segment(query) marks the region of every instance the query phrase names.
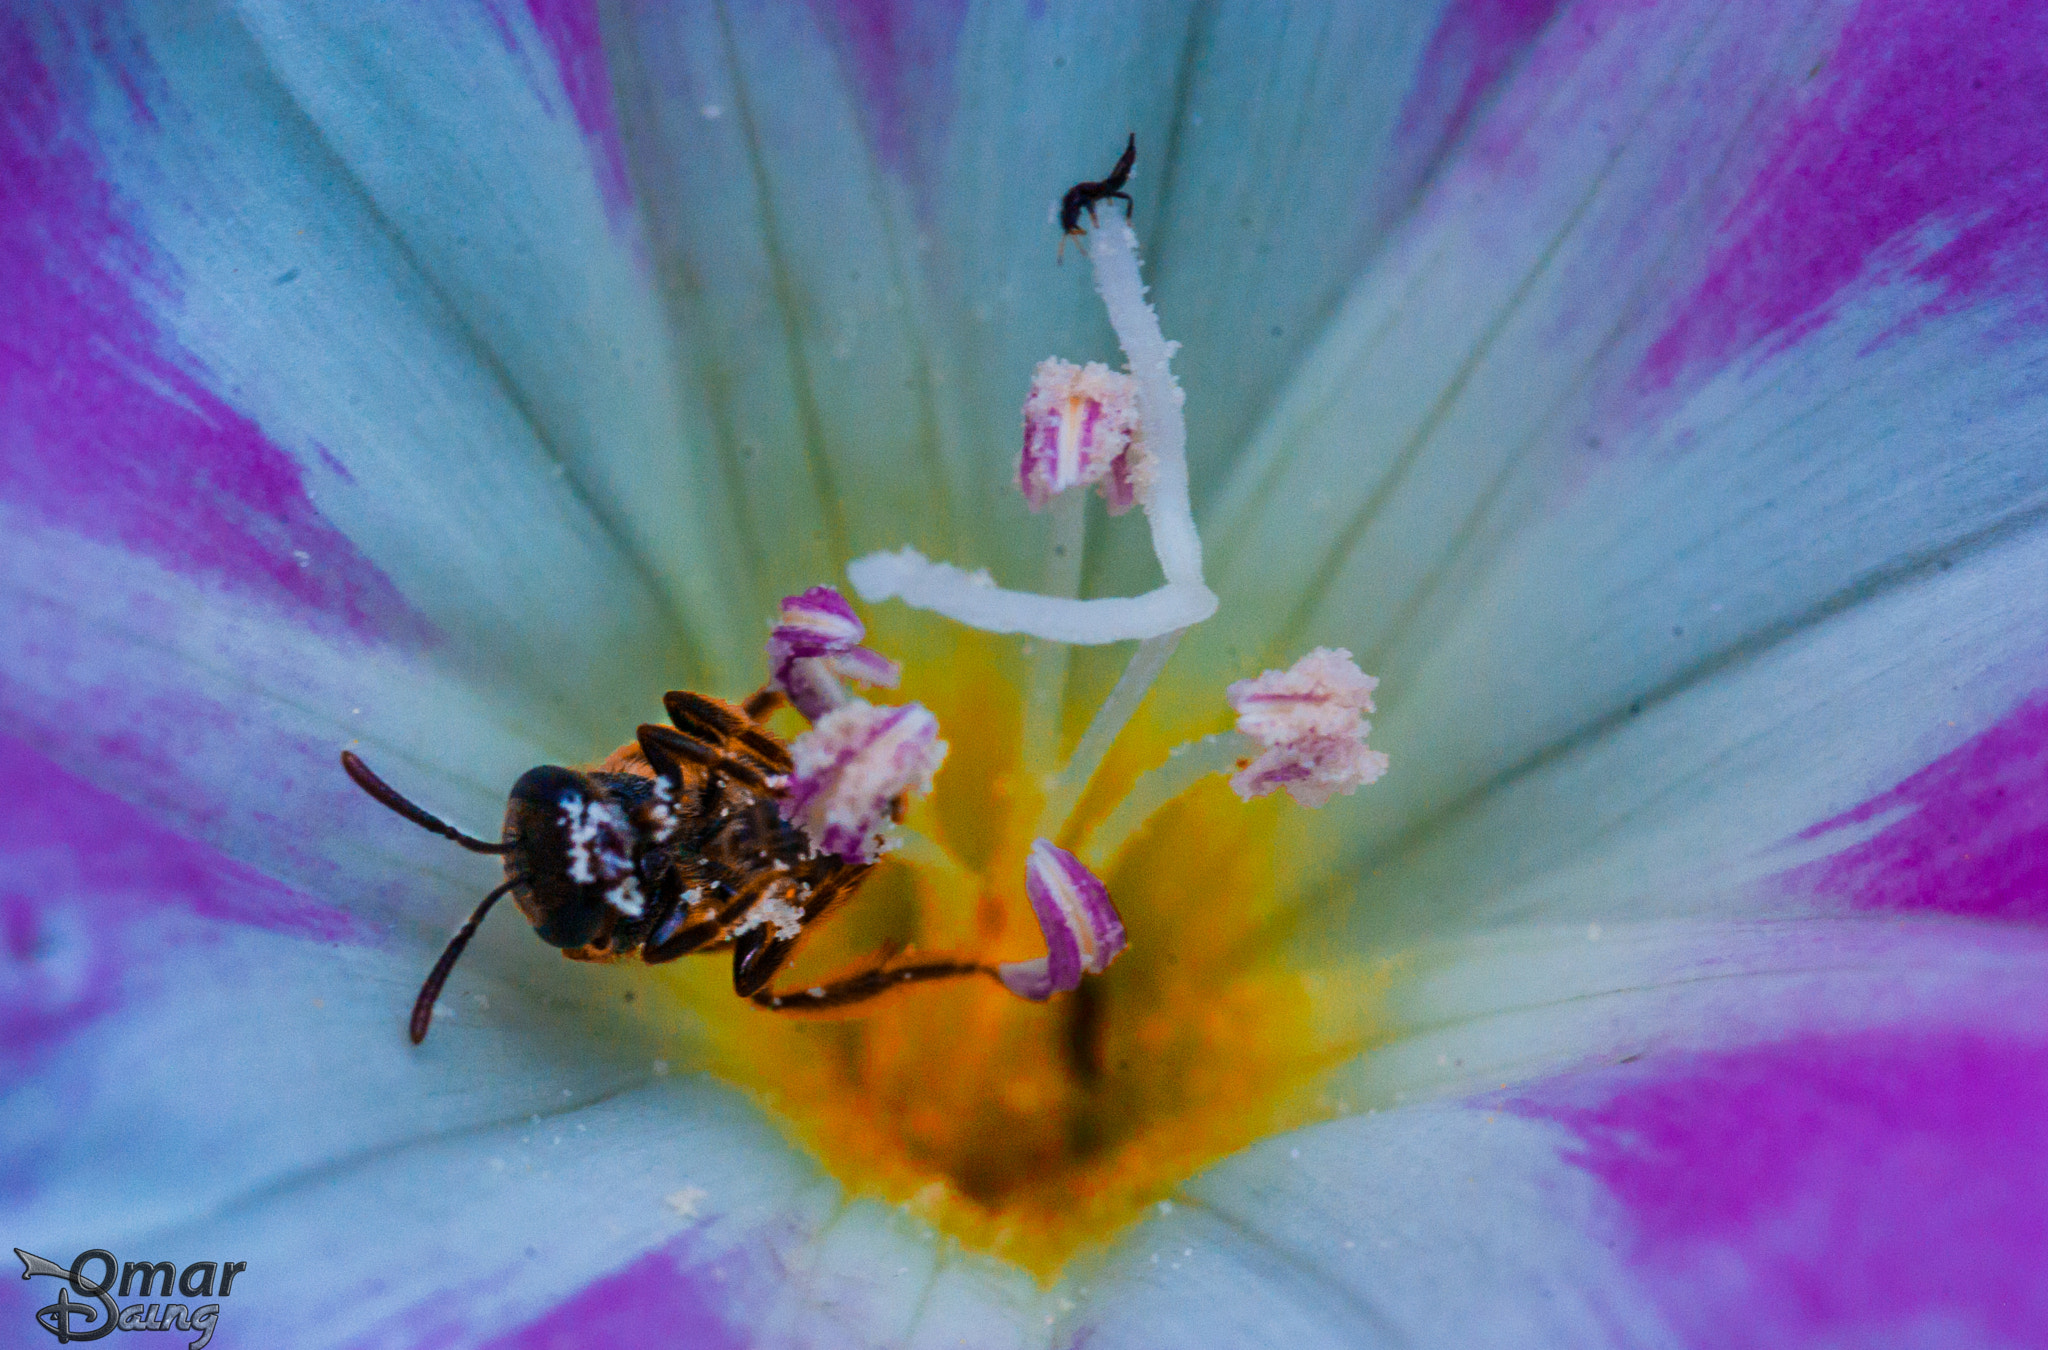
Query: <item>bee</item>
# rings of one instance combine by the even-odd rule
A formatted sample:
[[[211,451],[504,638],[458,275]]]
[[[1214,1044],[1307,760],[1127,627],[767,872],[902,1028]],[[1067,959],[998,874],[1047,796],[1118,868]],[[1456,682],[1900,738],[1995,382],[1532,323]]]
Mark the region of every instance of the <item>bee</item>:
[[[408,1026],[412,1043],[422,1043],[448,975],[492,907],[508,894],[542,940],[573,960],[666,962],[695,953],[731,951],[734,993],[769,1011],[817,1011],[853,1004],[908,983],[996,972],[991,967],[959,960],[889,963],[805,989],[779,993],[768,987],[810,925],[859,888],[874,866],[814,850],[803,830],[783,818],[779,807],[792,765],[788,747],[763,724],[784,699],[766,688],[740,704],[681,690],[663,699],[672,725],[642,724],[631,742],[590,772],[546,764],[525,772],[510,790],[499,843],[468,836],[397,793],[352,752],[341,753],[342,768],[368,795],[407,820],[476,852],[504,857],[505,880],[482,900],[450,940],[419,991]]]
[[[1061,254],[1066,236],[1079,237],[1083,232],[1080,222],[1081,213],[1086,210],[1092,224],[1096,218],[1095,206],[1104,200],[1120,199],[1126,206],[1126,220],[1130,219],[1134,206],[1133,198],[1123,190],[1135,161],[1135,134],[1131,132],[1127,145],[1108,176],[1104,180],[1079,182],[1067,190],[1062,199],[1059,214],[1059,222],[1063,232]]]

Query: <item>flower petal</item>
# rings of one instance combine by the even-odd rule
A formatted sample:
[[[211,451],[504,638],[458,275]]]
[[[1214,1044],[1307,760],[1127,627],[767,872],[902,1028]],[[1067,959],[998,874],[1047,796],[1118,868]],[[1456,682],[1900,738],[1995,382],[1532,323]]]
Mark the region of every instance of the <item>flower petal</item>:
[[[1228,678],[1317,642],[1345,642],[1385,683],[1375,739],[1404,769],[1380,794],[1338,807],[1328,825],[1383,871],[1367,888],[1396,914],[1511,913],[1552,894],[1570,906],[1764,904],[1747,882],[1853,840],[1812,838],[1804,857],[1764,852],[1886,790],[1997,721],[2048,676],[2020,636],[2039,620],[2027,577],[2048,483],[2033,445],[2044,402],[2038,271],[2034,177],[1986,175],[1969,166],[2015,152],[2005,128],[2028,124],[2042,81],[2012,58],[2011,32],[2037,19],[1998,7],[1956,28],[1936,6],[1873,0],[1852,11],[1690,5],[1577,11],[1550,26],[1345,309],[1208,517],[1224,622],[1184,643],[1184,668]],[[1882,161],[1882,181],[1803,202],[1801,184]],[[1854,270],[1807,271],[1833,240],[1860,260]]]
[[[424,31],[379,34],[399,46],[445,44],[478,85],[476,112],[503,121],[496,138],[479,137],[463,163],[500,168],[523,152],[542,160],[502,188],[470,175],[450,184],[427,172],[403,182],[411,192],[472,198],[467,213],[437,213],[432,201],[380,200],[335,159],[334,145],[398,129],[309,122],[298,97],[318,106],[322,90],[281,85],[278,70],[314,58],[282,36],[278,66],[232,15],[178,23],[148,7],[103,15],[101,42],[53,16],[9,48],[36,100],[33,120],[9,125],[28,188],[6,204],[29,272],[92,285],[60,306],[32,296],[20,330],[37,336],[14,361],[44,353],[94,377],[99,397],[62,403],[78,383],[22,381],[15,396],[73,429],[22,449],[29,465],[86,436],[123,471],[59,480],[77,502],[107,502],[120,539],[147,539],[191,507],[168,492],[119,494],[139,474],[128,451],[141,439],[156,456],[162,428],[194,483],[241,482],[266,571],[327,573],[348,560],[326,537],[293,526],[292,499],[309,501],[439,631],[568,696],[569,672],[547,654],[584,648],[643,670],[671,660],[680,640],[670,601],[634,556],[641,548],[595,500],[572,449],[602,430],[551,425],[544,412],[563,401],[637,417],[642,400],[591,388],[606,357],[564,357],[555,349],[641,350],[642,339],[538,327],[575,312],[650,313],[649,288],[606,223],[574,118],[551,123],[515,53],[493,29],[423,16]],[[527,268],[589,289],[589,302],[506,291],[508,309],[486,312],[475,275],[442,270],[431,238],[407,238],[392,221],[407,210],[460,222],[482,211],[473,242],[493,276],[522,239],[558,231],[585,269]],[[580,183],[601,248],[575,243],[540,184]],[[410,163],[418,133],[406,132],[405,152],[362,150],[387,175]],[[423,68],[414,74],[459,101],[454,84]],[[485,223],[502,227],[485,250]],[[560,375],[543,389],[537,367]]]
[[[735,545],[727,492],[711,450],[711,431],[689,394],[628,192],[595,5],[554,0],[521,6],[461,5],[402,15],[345,4],[257,6],[245,20],[265,65],[305,116],[500,381],[549,457],[636,566],[692,628],[700,661],[728,660],[754,631],[754,597],[735,595],[726,565]],[[720,668],[718,675],[743,682],[754,673]]]
[[[1869,598],[1640,705],[1433,814],[1411,799],[1388,802],[1394,821],[1353,824],[1355,850],[1337,876],[1397,838],[1398,856],[1381,855],[1360,883],[1354,912],[1358,936],[1487,927],[1519,914],[1594,921],[1672,913],[1789,914],[1894,907],[2033,916],[2019,890],[2030,873],[1998,864],[2048,829],[2048,799],[2030,789],[2045,755],[2030,709],[2048,675],[2032,635],[2048,622],[2048,598],[2032,582],[2048,565],[2048,534],[2034,530]],[[1433,796],[1445,779],[1442,768],[1406,762]]]
[[[2005,209],[1984,254],[2013,261],[1961,279],[1934,307],[1918,272],[1936,240],[1974,217],[1981,175],[1969,166],[2027,120],[2041,81],[2013,66],[2007,10],[1979,12],[1958,32],[1938,6],[1872,1],[1852,19],[1769,6],[1590,11],[1552,27],[1385,259],[1356,293],[1216,507],[1216,564],[1243,615],[1279,646],[1290,631],[1347,644],[1387,682],[1389,731],[1429,701],[1429,727],[1460,747],[1456,774],[1499,772],[1642,697],[2026,520],[2044,487],[2029,433],[2039,418],[2038,327],[2032,323],[2031,216]],[[1873,228],[1895,219],[1894,255],[1858,234],[1866,266],[1801,321],[1740,350],[1709,344],[1675,372],[1656,346],[1717,294],[1703,263],[1722,244],[1763,274],[1794,273],[1835,227]],[[1864,222],[1851,201],[1791,216],[1783,232],[1757,226],[1822,163],[1856,165],[1877,156],[1893,164],[1915,193]],[[1920,140],[1904,129],[1956,99],[1964,100],[1954,126]],[[1968,424],[1971,452],[1958,457],[1952,428]],[[1469,715],[1486,706],[1515,706],[1513,719]],[[1900,104],[1871,92],[1903,80]],[[1273,596],[1302,597],[1270,620]]]
[[[438,843],[406,838],[336,775],[335,751],[362,738],[375,765],[459,820],[491,822],[516,774],[541,759],[594,759],[649,710],[648,670],[675,668],[682,640],[664,598],[559,471],[503,370],[343,171],[243,29],[231,16],[178,20],[146,8],[97,13],[104,41],[91,40],[68,14],[7,23],[8,84],[24,96],[0,143],[17,190],[0,199],[0,247],[29,284],[0,295],[23,339],[0,356],[8,374],[0,516],[6,537],[1,698],[17,734],[98,784],[295,885],[316,885],[387,919],[418,901],[394,902],[393,860],[446,879],[462,874]],[[476,76],[517,105],[503,117],[587,168],[581,133],[571,124],[549,143],[529,70],[493,28]],[[479,34],[450,19],[455,50]]]
[[[1068,1340],[1091,1345],[1156,1344],[1185,1327],[1205,1345],[1264,1345],[1273,1327],[1309,1343],[1584,1345],[1711,1344],[1731,1326],[1755,1330],[1761,1343],[1796,1346],[1880,1342],[1932,1324],[1968,1343],[2029,1343],[2048,1322],[2048,1309],[2024,1277],[2048,1250],[2048,1176],[2034,1143],[2048,1119],[2040,1067],[2048,1051],[2048,1018],[2036,994],[2048,972],[2048,943],[2037,936],[1941,922],[1634,926],[1600,932],[1528,929],[1423,955],[1397,982],[1388,1009],[1393,1040],[1323,1086],[1329,1104],[1351,1117],[1267,1141],[1196,1179],[1086,1277],[1093,1296],[1070,1317]]]
[[[1548,1084],[1516,1101],[1517,1109],[1564,1122],[1578,1137],[1569,1159],[1600,1182],[1626,1215],[1621,1250],[1680,1336],[1701,1344],[1732,1325],[1769,1344],[1822,1346],[1931,1334],[1956,1344],[2028,1344],[2048,1335],[2048,1296],[2030,1273],[2048,1251],[2048,1180],[2037,1145],[2048,1122],[2048,1039],[2032,1036],[1890,1032],[1807,1038],[1720,1054],[1663,1057],[1580,1079]]]
[[[1553,1346],[1660,1345],[1669,1339],[1653,1301],[1632,1283],[1607,1242],[1615,1223],[1597,1183],[1573,1170],[1562,1158],[1572,1141],[1567,1130],[1483,1107],[1434,1104],[1355,1117],[1264,1141],[1196,1181],[1118,1249],[1095,1280],[1106,1287],[1072,1316],[1071,1345],[1138,1347],[1185,1341],[1219,1349],[1275,1345]]]

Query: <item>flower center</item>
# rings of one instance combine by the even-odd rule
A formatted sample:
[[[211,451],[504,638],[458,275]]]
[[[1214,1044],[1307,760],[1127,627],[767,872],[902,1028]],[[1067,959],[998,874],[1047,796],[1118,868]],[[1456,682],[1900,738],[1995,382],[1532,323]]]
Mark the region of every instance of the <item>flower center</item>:
[[[1200,1166],[1267,1134],[1343,1108],[1316,1091],[1322,1071],[1357,1054],[1368,1032],[1321,1015],[1307,980],[1287,958],[1282,852],[1291,814],[1377,778],[1386,759],[1364,746],[1373,685],[1343,652],[1322,650],[1228,690],[1236,728],[1172,750],[1143,707],[1185,629],[1215,612],[1189,502],[1181,393],[1169,369],[1173,351],[1143,295],[1134,234],[1114,219],[1087,248],[1129,370],[1049,359],[1038,367],[1026,405],[1017,486],[1033,508],[1054,511],[1045,592],[1014,591],[909,550],[857,559],[848,572],[864,599],[906,601],[876,614],[872,647],[861,617],[829,586],[787,598],[767,651],[794,767],[774,784],[782,812],[820,850],[864,868],[857,901],[792,922],[803,937],[775,992],[735,1001],[714,962],[670,965],[721,1075],[753,1092],[854,1191],[910,1206],[948,1234],[1046,1275],[1160,1202]],[[1089,488],[1114,516],[1141,505],[1165,584],[1142,597],[1081,599],[1077,595]],[[1100,709],[1069,708],[1067,645],[1136,641],[1135,654]],[[848,1008],[832,990],[873,990],[918,970],[936,978]],[[841,682],[892,687],[911,702],[877,707]]]
[[[1023,1001],[987,979],[909,988],[834,1016],[778,1017],[733,998],[724,962],[687,960],[656,968],[680,984],[689,1015],[709,1031],[710,1069],[763,1102],[851,1193],[906,1206],[967,1246],[997,1254],[1049,1278],[1076,1252],[1139,1218],[1203,1165],[1271,1133],[1339,1110],[1317,1090],[1320,1072],[1357,1052],[1368,1030],[1328,1025],[1303,974],[1281,953],[1283,883],[1273,860],[1297,808],[1282,795],[1246,804],[1215,773],[1155,813],[1109,861],[1090,854],[1122,914],[1131,945],[1107,971],[1042,1004]],[[959,631],[924,616],[876,623],[878,648],[908,654],[902,694],[933,709],[952,747],[933,795],[912,808],[906,824],[951,857],[926,858],[915,843],[886,855],[857,897],[807,938],[785,981],[794,987],[871,964],[881,950],[1005,962],[1043,949],[1022,880],[1047,788],[1024,764],[1026,642]],[[1093,803],[1120,800],[1140,768],[1164,758],[1167,744],[1141,718],[1120,740],[1079,818],[1101,818]]]

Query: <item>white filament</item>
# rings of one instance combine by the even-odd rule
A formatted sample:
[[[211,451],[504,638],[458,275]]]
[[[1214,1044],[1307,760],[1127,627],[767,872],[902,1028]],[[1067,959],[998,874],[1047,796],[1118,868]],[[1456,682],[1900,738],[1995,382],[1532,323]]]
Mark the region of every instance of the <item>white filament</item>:
[[[1138,776],[1131,789],[1088,839],[1085,855],[1106,866],[1155,813],[1211,775],[1230,772],[1240,760],[1257,754],[1260,748],[1255,741],[1235,731],[1225,731],[1176,746],[1166,761]]]

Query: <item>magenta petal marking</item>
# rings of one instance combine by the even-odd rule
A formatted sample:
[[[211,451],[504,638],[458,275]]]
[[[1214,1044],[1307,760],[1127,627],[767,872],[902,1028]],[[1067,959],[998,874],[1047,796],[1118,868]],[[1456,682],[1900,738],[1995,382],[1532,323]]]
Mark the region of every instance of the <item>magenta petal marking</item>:
[[[596,176],[607,210],[616,222],[629,214],[633,199],[626,167],[624,149],[613,107],[612,87],[602,41],[596,0],[526,0],[526,7],[540,35],[552,53],[570,107],[593,154]]]
[[[730,1300],[741,1295],[722,1261],[706,1267],[686,1267],[678,1249],[688,1245],[688,1238],[670,1244],[670,1249],[648,1253],[625,1268],[588,1285],[527,1326],[489,1341],[484,1350],[579,1350],[583,1347],[685,1346],[707,1350],[742,1350],[756,1343],[750,1333],[725,1315]]]
[[[2048,694],[2037,694],[1993,727],[1868,802],[1800,833],[1801,840],[1825,839],[1828,834],[1905,808],[1908,813],[1870,838],[1828,858],[1787,872],[1779,881],[1794,893],[1844,899],[1858,908],[1953,913],[2034,922],[2048,921]]]
[[[358,634],[423,639],[430,629],[377,569],[319,514],[306,493],[299,464],[197,378],[185,355],[170,347],[134,294],[137,289],[175,295],[178,283],[126,220],[93,152],[89,112],[41,63],[21,23],[0,18],[0,89],[5,89],[9,115],[0,123],[0,363],[0,496],[57,527],[114,542],[188,575],[208,577],[295,610],[334,618]],[[135,61],[134,46],[121,45],[118,60]]]
[[[348,913],[323,905],[206,845],[165,828],[153,816],[77,778],[61,766],[10,737],[0,736],[0,782],[8,786],[8,801],[0,816],[0,860],[12,885],[30,894],[83,896],[112,914],[180,909],[208,919],[327,941],[364,941],[368,936]]]
[[[363,942],[369,937],[349,914],[324,906],[199,842],[169,830],[147,813],[78,779],[54,762],[9,737],[0,736],[0,780],[9,795],[0,822],[0,1059],[16,1061],[71,1035],[84,1023],[114,1008],[130,959],[155,960],[164,937],[152,929],[147,956],[125,952],[129,932],[155,919],[181,912],[217,923],[248,926],[325,942]]]
[[[1933,288],[1920,314],[1939,315],[1986,295],[2008,294],[2038,312],[2048,271],[2048,178],[2040,170],[2040,128],[2048,123],[2048,9],[2032,0],[1985,0],[1962,7],[1925,0],[1872,0],[1860,6],[1776,136],[1769,160],[1721,229],[1725,239],[1697,289],[1647,355],[1642,377],[1650,389],[1665,388],[1689,368],[1711,369],[1760,340],[1782,348],[1828,321],[1841,294],[1877,264],[1892,262],[1904,277]]]
[[[959,0],[918,4],[908,0],[816,0],[815,9],[830,15],[861,84],[862,120],[879,161],[904,179],[913,192],[933,189],[944,177],[919,170],[913,154],[919,143],[940,140],[948,129],[945,118],[955,106],[951,95],[956,46],[971,7]]]
[[[1379,193],[1382,200],[1411,193],[1465,133],[1485,98],[1558,9],[1559,0],[1454,0],[1444,11],[1418,66],[1416,79],[1397,119],[1392,163]]]
[[[2048,1345],[2048,1235],[2048,1045],[1955,1032],[1872,1031],[1718,1053],[1677,1056],[1624,1069],[1558,1079],[1514,1103],[1517,1111],[1562,1122],[1584,1141],[1571,1159],[1603,1182],[1629,1216],[1626,1255],[1688,1344],[1728,1345],[1730,1328],[1744,1345],[1801,1346],[1866,1344]]]

